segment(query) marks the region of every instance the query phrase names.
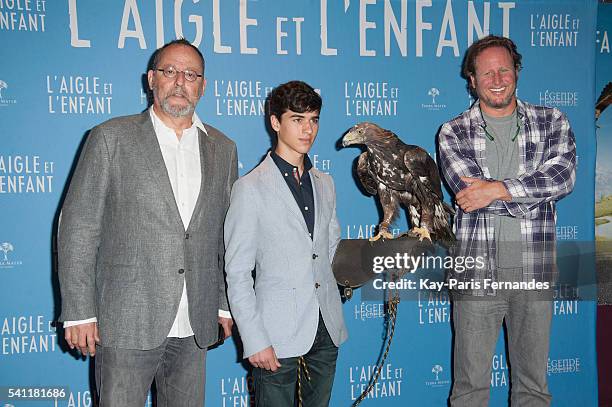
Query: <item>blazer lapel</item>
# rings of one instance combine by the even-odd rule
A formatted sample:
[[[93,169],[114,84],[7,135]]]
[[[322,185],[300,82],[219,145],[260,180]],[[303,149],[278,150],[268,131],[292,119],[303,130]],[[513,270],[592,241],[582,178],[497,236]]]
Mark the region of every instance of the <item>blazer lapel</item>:
[[[215,158],[215,143],[212,142],[207,134],[198,128],[198,132],[200,155],[201,181],[200,190],[198,196],[188,228],[189,230],[193,224],[195,224],[202,211],[201,208],[205,203],[206,198],[210,196],[209,190],[212,186],[211,181],[214,177],[214,172],[217,168],[213,165]]]
[[[150,114],[147,109],[142,115],[143,120],[141,128],[141,135],[137,138],[144,157],[146,157],[150,172],[152,177],[158,185],[160,191],[167,203],[178,226],[182,229],[184,229],[169,178],[166,167],[156,135],[151,121]]]
[[[286,207],[293,216],[297,216],[304,229],[306,234],[308,234],[308,229],[306,223],[297,203],[278,168],[268,153],[262,164],[264,167],[264,184],[268,185],[277,198],[283,202]]]

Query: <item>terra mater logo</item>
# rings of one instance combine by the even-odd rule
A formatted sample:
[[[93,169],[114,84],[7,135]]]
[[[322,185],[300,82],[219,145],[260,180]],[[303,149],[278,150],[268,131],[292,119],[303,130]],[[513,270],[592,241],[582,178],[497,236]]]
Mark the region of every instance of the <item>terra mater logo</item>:
[[[440,93],[438,89],[434,87],[428,91],[428,95],[432,97],[432,104],[434,105],[436,104],[435,99],[435,97],[439,95]]]
[[[448,379],[440,378],[443,376],[444,368],[440,364],[436,364],[432,366],[431,371],[434,377],[434,381],[426,381],[424,385],[431,387],[441,387],[450,385],[450,380]]]
[[[0,80],[0,107],[2,107],[15,104],[17,103],[17,99],[12,99],[7,97],[8,91],[6,90],[10,87],[9,86],[7,82],[1,79]]]
[[[0,245],[0,268],[12,268],[21,265],[22,263],[21,261],[11,260],[11,256],[8,254],[14,251],[14,247],[12,243],[8,242],[2,242]]]
[[[435,87],[431,87],[427,92],[427,95],[431,97],[431,103],[424,104],[421,104],[421,107],[428,110],[433,111],[444,109],[447,107],[445,104],[436,103],[436,97],[440,96],[441,93],[439,89]]]

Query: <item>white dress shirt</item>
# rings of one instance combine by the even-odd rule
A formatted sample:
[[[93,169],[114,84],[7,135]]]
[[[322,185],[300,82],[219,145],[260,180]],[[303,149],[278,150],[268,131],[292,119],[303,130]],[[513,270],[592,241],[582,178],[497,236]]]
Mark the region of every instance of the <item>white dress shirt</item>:
[[[206,134],[206,130],[198,116],[194,112],[191,127],[183,131],[180,140],[176,135],[175,131],[164,124],[151,107],[149,111],[154,129],[161,151],[176,202],[185,230],[187,230],[199,194],[201,183],[201,167],[198,128]],[[186,283],[184,283],[177,314],[168,336],[181,338],[194,335],[189,319]],[[96,317],[78,321],[64,321],[64,327],[97,321]],[[231,318],[229,311],[219,310],[219,316]]]

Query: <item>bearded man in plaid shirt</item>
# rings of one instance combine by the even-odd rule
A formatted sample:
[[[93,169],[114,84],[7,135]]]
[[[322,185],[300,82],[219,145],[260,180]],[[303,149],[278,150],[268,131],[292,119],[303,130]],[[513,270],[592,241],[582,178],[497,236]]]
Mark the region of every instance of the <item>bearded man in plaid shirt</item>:
[[[573,190],[575,178],[575,144],[573,132],[565,115],[556,109],[532,105],[516,98],[516,86],[522,58],[511,39],[494,36],[487,36],[472,44],[465,54],[463,74],[472,93],[478,98],[471,108],[442,126],[438,137],[440,165],[444,177],[455,195],[457,206],[455,229],[458,241],[456,256],[481,257],[483,267],[451,271],[448,281],[455,283],[453,292],[454,356],[454,382],[450,398],[451,406],[487,406],[489,398],[492,358],[502,322],[506,322],[511,376],[511,405],[548,406],[551,401],[546,374],[552,313],[550,290],[542,290],[556,281],[555,223],[556,219],[555,203]],[[502,290],[494,284],[510,282]],[[538,290],[524,289],[529,283]],[[518,286],[522,289],[508,289]]]

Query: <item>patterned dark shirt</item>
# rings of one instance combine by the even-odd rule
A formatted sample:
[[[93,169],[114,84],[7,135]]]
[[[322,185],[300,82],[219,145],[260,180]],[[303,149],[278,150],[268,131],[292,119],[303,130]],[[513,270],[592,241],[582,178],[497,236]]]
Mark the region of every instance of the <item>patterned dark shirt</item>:
[[[556,260],[556,215],[555,202],[571,192],[575,181],[575,138],[566,116],[559,110],[518,101],[517,110],[520,128],[517,139],[520,159],[518,177],[502,180],[512,197],[511,202],[495,201],[487,207],[467,214],[457,205],[454,228],[458,241],[455,252],[458,256],[481,256],[485,259],[483,268],[472,267],[466,270],[455,270],[450,273],[451,277],[461,281],[482,281],[488,279],[499,282],[495,265],[495,247],[493,214],[521,218],[522,259],[523,263],[523,282],[536,281],[555,283],[557,277]],[[484,122],[477,101],[470,109],[443,125],[438,136],[439,148],[439,160],[442,173],[449,186],[455,194],[468,186],[459,177],[471,177],[492,180],[486,161]],[[496,294],[494,289],[470,291],[475,295]]]

